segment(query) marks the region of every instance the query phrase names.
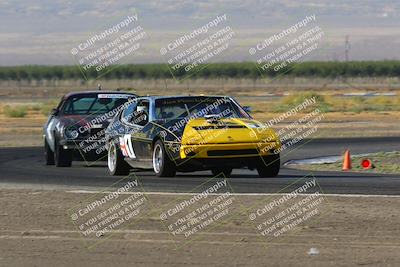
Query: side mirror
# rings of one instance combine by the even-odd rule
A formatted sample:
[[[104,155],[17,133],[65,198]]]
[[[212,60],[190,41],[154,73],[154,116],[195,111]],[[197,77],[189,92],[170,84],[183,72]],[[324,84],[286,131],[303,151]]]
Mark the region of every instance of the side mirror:
[[[57,108],[53,108],[50,113],[50,115],[55,116],[58,114],[59,110]]]
[[[252,108],[249,106],[243,106],[243,108],[247,113],[251,113],[252,112]]]

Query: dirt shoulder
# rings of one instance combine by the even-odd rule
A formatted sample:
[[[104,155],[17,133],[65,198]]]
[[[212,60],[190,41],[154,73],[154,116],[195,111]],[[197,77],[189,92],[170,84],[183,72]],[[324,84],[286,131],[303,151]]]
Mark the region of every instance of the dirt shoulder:
[[[158,215],[168,206],[181,201],[183,196],[150,194],[145,196],[151,208],[126,225],[112,233],[106,233],[99,237],[85,237],[70,217],[71,206],[86,207],[90,200],[99,195],[83,193],[56,191],[2,190],[0,192],[0,252],[0,266],[101,266],[105,265],[136,266],[227,266],[352,266],[356,265],[371,266],[397,266],[400,262],[398,255],[400,244],[400,212],[398,208],[400,201],[399,197],[351,197],[323,196],[323,201],[319,208],[320,213],[280,236],[271,238],[260,235],[255,225],[244,210],[249,207],[262,207],[271,200],[271,196],[235,196],[235,207],[231,210],[234,214],[210,227],[206,227],[190,238],[175,239]]]

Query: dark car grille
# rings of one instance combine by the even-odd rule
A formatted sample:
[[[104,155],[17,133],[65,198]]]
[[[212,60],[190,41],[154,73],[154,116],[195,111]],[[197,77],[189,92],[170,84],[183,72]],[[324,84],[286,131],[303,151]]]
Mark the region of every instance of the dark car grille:
[[[90,131],[90,135],[93,136],[102,137],[103,134],[104,136],[104,129],[102,128],[91,128]]]
[[[209,125],[207,126],[197,126],[193,127],[194,129],[198,130],[202,130],[219,129],[233,129],[246,128],[245,126],[241,125]]]
[[[258,154],[258,150],[256,149],[242,149],[240,150],[212,150],[207,152],[207,155],[210,156],[228,156],[245,155],[251,155]]]

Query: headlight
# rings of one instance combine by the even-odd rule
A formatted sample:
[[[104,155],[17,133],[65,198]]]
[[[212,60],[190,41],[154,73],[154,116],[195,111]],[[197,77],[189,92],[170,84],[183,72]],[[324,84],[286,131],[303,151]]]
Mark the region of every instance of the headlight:
[[[76,128],[74,127],[66,127],[64,130],[64,134],[67,139],[76,139],[79,135],[79,134]]]

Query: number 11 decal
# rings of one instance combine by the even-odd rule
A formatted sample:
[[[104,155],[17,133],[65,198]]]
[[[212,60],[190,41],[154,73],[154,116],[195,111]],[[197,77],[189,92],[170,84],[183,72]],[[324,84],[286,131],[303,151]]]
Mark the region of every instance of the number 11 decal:
[[[120,144],[121,150],[123,155],[133,159],[136,158],[132,144],[131,134],[127,134],[122,137],[119,137]]]

